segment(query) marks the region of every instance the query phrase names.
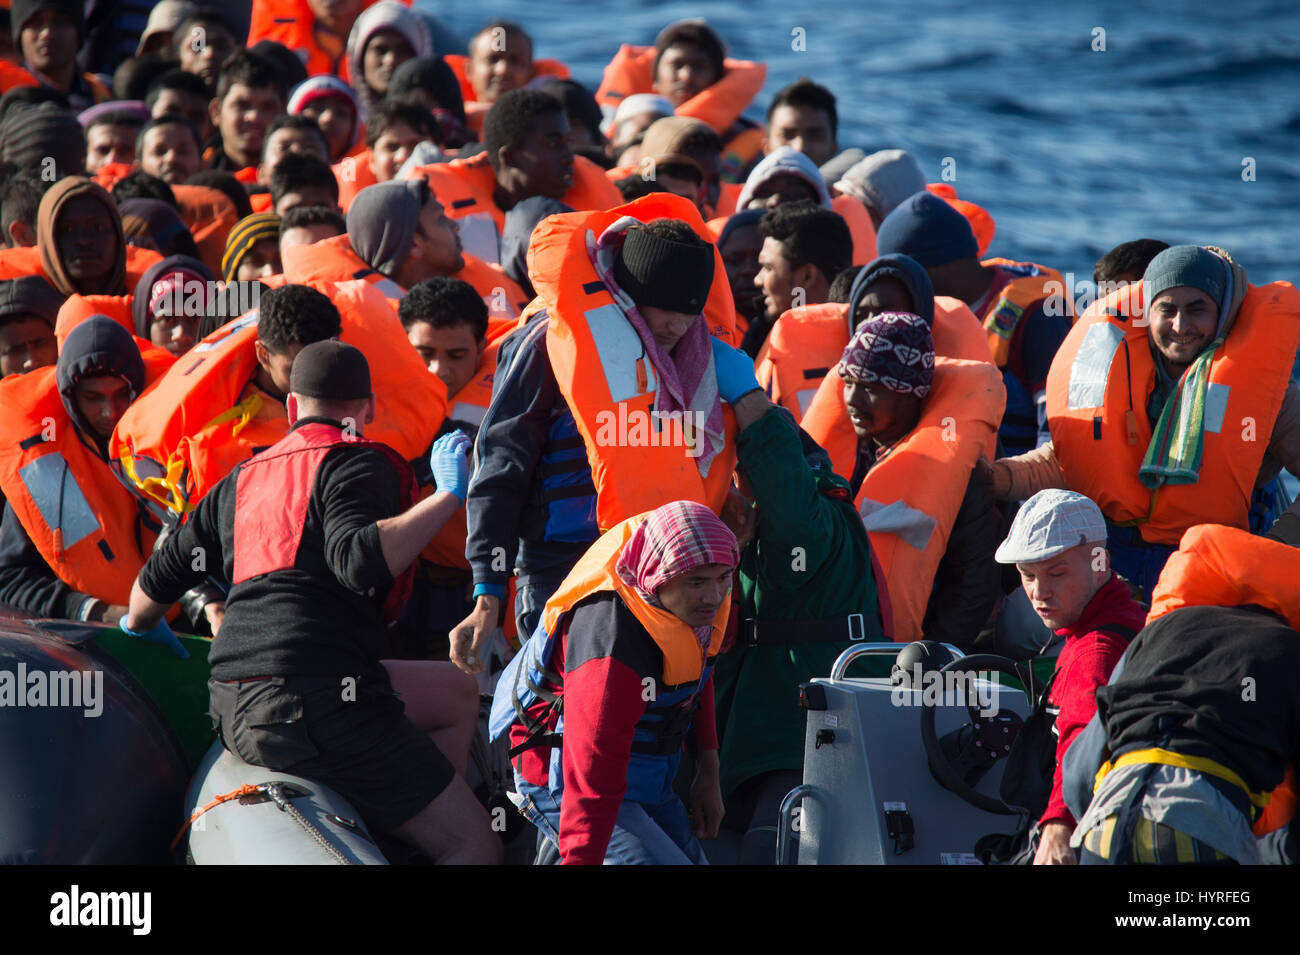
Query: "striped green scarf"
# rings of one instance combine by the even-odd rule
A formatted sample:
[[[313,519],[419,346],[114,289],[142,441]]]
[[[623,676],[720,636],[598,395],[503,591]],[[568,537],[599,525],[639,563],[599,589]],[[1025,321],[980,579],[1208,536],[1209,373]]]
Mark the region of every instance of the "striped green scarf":
[[[1138,474],[1144,486],[1153,490],[1165,485],[1190,484],[1198,481],[1204,445],[1204,416],[1211,361],[1225,338],[1219,336],[1186,369],[1163,407]]]

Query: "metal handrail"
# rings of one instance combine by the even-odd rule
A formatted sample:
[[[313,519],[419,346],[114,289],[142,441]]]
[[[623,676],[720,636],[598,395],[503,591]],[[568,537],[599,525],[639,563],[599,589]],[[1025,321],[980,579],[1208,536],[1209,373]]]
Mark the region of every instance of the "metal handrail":
[[[874,642],[851,647],[842,652],[833,665],[830,677],[832,681],[842,679],[848,665],[861,656],[874,655],[896,655],[910,644],[893,642]],[[960,658],[966,655],[960,650],[951,644],[941,644],[953,654],[955,658]]]
[[[793,830],[793,813],[795,805],[802,802],[803,798],[814,794],[814,787],[807,784],[802,784],[789,791],[780,804],[779,811],[776,853],[776,864],[779,866],[787,864],[785,860],[788,851],[790,839],[789,835]]]

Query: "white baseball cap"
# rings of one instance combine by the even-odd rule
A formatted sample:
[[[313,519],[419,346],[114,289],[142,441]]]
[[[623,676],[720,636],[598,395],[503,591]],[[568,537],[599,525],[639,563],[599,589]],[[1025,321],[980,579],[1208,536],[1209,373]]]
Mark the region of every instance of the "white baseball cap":
[[[1007,537],[995,552],[995,561],[1005,564],[1027,563],[1045,560],[1084,543],[1106,543],[1107,529],[1100,509],[1090,498],[1072,491],[1061,489],[1046,489],[1035,494],[1022,505],[1014,520]]]

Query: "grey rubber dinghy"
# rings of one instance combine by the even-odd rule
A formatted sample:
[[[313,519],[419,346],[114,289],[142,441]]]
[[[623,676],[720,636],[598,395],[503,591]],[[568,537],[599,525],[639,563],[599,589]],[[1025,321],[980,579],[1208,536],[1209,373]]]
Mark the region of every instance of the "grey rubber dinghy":
[[[304,778],[248,764],[217,742],[212,746],[199,765],[186,798],[186,812],[190,819],[188,860],[201,865],[240,864],[343,865],[356,864],[385,865],[389,863],[355,810],[339,794],[318,783]]]

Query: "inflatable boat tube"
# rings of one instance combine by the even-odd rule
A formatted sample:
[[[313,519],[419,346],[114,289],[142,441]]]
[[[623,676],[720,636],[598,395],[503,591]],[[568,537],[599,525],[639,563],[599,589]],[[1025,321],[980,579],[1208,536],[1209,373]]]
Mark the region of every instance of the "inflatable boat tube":
[[[168,721],[133,676],[113,657],[94,644],[103,627],[50,621],[29,621],[10,611],[0,611],[0,864],[161,864],[174,860],[167,846],[183,821],[182,808],[189,772],[181,746]]]
[[[278,864],[308,865],[389,864],[356,812],[340,795],[320,784],[304,778],[251,765],[225,749],[219,741],[213,744],[199,765],[186,798],[186,816],[211,805],[192,822],[189,831],[189,859],[199,865],[237,865]],[[217,802],[219,797],[239,792],[246,785],[256,790]]]

